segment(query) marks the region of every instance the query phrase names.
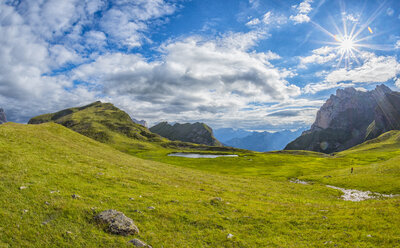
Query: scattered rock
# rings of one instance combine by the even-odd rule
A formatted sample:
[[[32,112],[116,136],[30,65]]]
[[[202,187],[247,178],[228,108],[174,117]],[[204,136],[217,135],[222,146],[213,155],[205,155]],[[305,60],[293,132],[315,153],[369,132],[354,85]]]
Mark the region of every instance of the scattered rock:
[[[57,193],[61,193],[60,192],[59,190],[53,190],[55,191],[50,191],[51,194]]]
[[[131,243],[136,247],[140,247],[151,248],[153,248],[142,241],[138,239],[135,238],[135,239],[129,241],[129,243]]]
[[[27,186],[20,186],[19,188],[20,190],[27,189]]]
[[[129,197],[129,200],[133,200],[135,199],[131,197],[130,199]]]
[[[141,211],[136,209],[137,210],[135,210],[132,212],[139,213],[143,213]]]
[[[25,209],[24,208],[23,213],[27,213],[28,211],[29,210]]]
[[[220,197],[215,197],[210,200],[211,204],[217,204],[221,202],[222,202],[222,198]]]
[[[95,219],[98,223],[107,225],[107,230],[111,233],[125,236],[133,234],[137,234],[140,232],[139,231],[138,227],[134,224],[133,220],[127,217],[121,212],[115,210],[109,209],[111,210],[106,210],[100,213],[99,215],[95,216]]]
[[[78,199],[81,197],[79,196],[80,195],[74,194],[70,196],[74,199]]]
[[[291,179],[290,182],[300,184],[306,185],[309,184],[308,182],[300,180],[296,178],[297,179]]]
[[[50,203],[46,201],[45,200],[45,205],[50,205]]]
[[[365,236],[367,236],[367,237],[371,238],[373,236],[369,234]]]
[[[66,235],[67,234],[71,235],[73,233],[70,231],[66,231]]]
[[[227,239],[230,239],[234,237],[234,235],[229,233],[227,236]]]
[[[151,206],[150,205],[147,209],[151,210],[155,210],[155,207]]]

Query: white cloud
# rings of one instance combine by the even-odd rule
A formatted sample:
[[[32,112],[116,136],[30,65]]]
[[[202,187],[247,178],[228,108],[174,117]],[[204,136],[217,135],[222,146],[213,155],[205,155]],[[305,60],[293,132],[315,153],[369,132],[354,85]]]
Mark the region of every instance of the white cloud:
[[[93,59],[106,43],[106,30],[92,30],[87,32],[83,29],[84,25],[92,26],[94,20],[93,14],[100,10],[106,11],[104,1],[98,0],[67,0],[63,1],[53,0],[44,1],[38,0],[30,0],[28,1],[16,1],[12,3],[0,1],[0,65],[0,105],[6,109],[9,119],[16,121],[27,121],[29,117],[42,113],[59,110],[63,108],[90,102],[98,98],[100,92],[98,89],[99,85],[74,85],[71,79],[61,73],[53,73],[67,63],[78,64],[88,59]],[[146,31],[151,21],[173,12],[176,7],[161,0],[140,1],[119,1],[110,11],[122,8],[123,14],[135,19],[135,23],[138,27],[130,30],[138,37],[123,37],[119,40],[111,34],[107,33],[117,44],[126,44],[131,41],[135,44],[141,44],[142,40],[146,38],[142,31]],[[95,49],[98,51],[85,54],[86,49]],[[103,18],[100,23],[107,23]],[[123,21],[125,16],[120,16]]]
[[[319,48],[312,51],[313,54],[309,56],[305,57],[300,57],[300,62],[299,67],[302,68],[306,68],[308,63],[309,64],[323,64],[333,60],[337,57],[337,53],[336,48],[328,46],[324,46],[324,47]]]
[[[284,78],[290,74],[289,72],[273,67],[269,61],[280,57],[272,52],[262,53],[248,51],[250,45],[242,45],[246,43],[254,44],[253,35],[244,33],[238,34],[231,34],[212,40],[205,40],[198,37],[189,37],[185,39],[164,44],[161,49],[164,55],[162,59],[150,62],[136,54],[123,54],[119,53],[109,54],[100,57],[94,62],[77,68],[72,75],[74,79],[92,82],[102,82],[106,94],[130,112],[135,114],[152,122],[159,120],[160,116],[170,120],[181,121],[183,117],[191,120],[208,119],[221,119],[221,121],[228,121],[237,118],[246,119],[247,115],[251,116],[252,112],[240,111],[246,108],[253,102],[267,102],[280,101],[284,102],[301,93],[298,87],[289,83]]]
[[[371,83],[383,83],[396,77],[400,72],[400,63],[392,56],[376,56],[374,53],[362,52],[361,57],[364,61],[362,65],[350,69],[342,68],[333,71],[327,74],[324,81],[319,83],[310,83],[304,87],[303,92],[308,93],[315,93],[324,90],[339,87],[347,87]]]
[[[250,20],[250,21],[245,24],[248,26],[263,26],[274,25],[274,27],[278,27],[281,25],[286,23],[286,19],[284,16],[275,14],[270,11],[268,11],[262,16],[258,18],[254,18]]]
[[[350,70],[344,68],[331,72],[326,78],[326,82],[333,83],[345,81],[349,81],[355,83],[381,83],[385,82],[394,77],[400,72],[400,65],[397,61],[395,57],[391,56],[375,56],[374,54],[364,53],[364,56],[368,56],[364,62],[363,65]]]
[[[395,81],[395,86],[400,89],[400,79],[398,78],[396,78]]]
[[[400,40],[398,40],[395,45],[395,49],[400,49]]]
[[[298,5],[295,5],[291,7],[296,10],[297,14],[295,15],[291,15],[289,18],[296,24],[298,24],[311,21],[310,20],[310,18],[308,15],[312,10],[311,3],[314,1],[312,0],[305,0]]]

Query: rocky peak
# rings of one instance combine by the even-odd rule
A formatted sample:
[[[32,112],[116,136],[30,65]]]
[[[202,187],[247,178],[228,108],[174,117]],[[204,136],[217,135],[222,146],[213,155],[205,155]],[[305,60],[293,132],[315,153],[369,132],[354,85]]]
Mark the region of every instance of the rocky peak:
[[[139,124],[147,128],[148,128],[148,125],[146,121],[144,120],[138,120],[134,118],[131,118],[134,123]]]
[[[319,151],[328,153],[343,150],[363,142],[368,139],[374,138],[386,131],[396,129],[400,129],[400,93],[393,91],[383,84],[377,86],[373,91],[358,91],[354,88],[338,89],[335,95],[331,95],[317,113],[316,119],[310,130],[306,131],[297,139],[289,144],[286,149],[295,149]]]
[[[0,124],[4,124],[3,123],[7,122],[6,116],[4,111],[1,107],[0,109]]]

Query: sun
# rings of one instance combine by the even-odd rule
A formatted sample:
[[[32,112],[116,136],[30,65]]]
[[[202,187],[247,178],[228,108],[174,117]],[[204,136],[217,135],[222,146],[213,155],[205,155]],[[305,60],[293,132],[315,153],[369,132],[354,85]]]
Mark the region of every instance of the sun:
[[[337,54],[337,63],[336,67],[344,66],[345,69],[350,69],[356,64],[360,65],[363,58],[363,54],[362,50],[366,49],[371,50],[385,50],[384,46],[373,44],[366,44],[365,41],[370,40],[379,34],[373,33],[373,27],[371,28],[372,23],[381,12],[384,5],[382,5],[364,22],[360,21],[362,16],[360,12],[358,20],[354,21],[347,18],[344,6],[341,12],[342,18],[338,18],[342,23],[342,28],[339,28],[337,21],[332,21],[332,24],[336,31],[331,32],[311,20],[311,21],[315,26],[333,39],[333,41],[322,42],[334,48]]]
[[[354,48],[354,44],[352,39],[348,37],[345,37],[341,42],[340,48],[347,51],[355,49]]]

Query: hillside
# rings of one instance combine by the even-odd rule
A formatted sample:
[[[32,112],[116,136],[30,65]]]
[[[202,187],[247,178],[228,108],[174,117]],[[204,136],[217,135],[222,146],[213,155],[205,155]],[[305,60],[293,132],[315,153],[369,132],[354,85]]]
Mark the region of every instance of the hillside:
[[[140,124],[135,123],[128,114],[109,103],[103,103],[98,101],[82,107],[70,108],[54,113],[41,115],[33,118],[27,123],[32,124],[39,124],[49,122],[55,122],[93,139],[108,144],[121,151],[133,154],[139,151],[151,149],[159,149],[163,148],[168,149],[180,149],[221,150],[230,150],[230,148],[219,148],[178,141],[171,141],[156,134]]]
[[[162,122],[150,128],[150,131],[157,134],[170,140],[176,141],[176,140],[180,141],[206,145],[211,146],[221,146],[221,143],[215,138],[213,134],[213,130],[208,126],[206,124],[197,122],[192,124],[188,123],[182,124],[177,123],[172,125],[166,122]]]
[[[230,168],[229,175],[192,169],[139,159],[88,138],[57,124],[25,125],[9,123],[0,126],[0,188],[1,220],[0,247],[133,247],[128,241],[136,237],[155,247],[318,247],[327,246],[394,247],[398,242],[400,216],[396,213],[400,199],[373,200],[355,203],[341,200],[337,191],[318,184],[309,185],[295,184],[285,180],[276,180],[259,173],[250,177],[237,174],[234,164],[251,164],[249,157],[256,160],[261,154],[269,168],[276,166],[274,157],[286,162],[286,167],[281,167],[279,171],[287,176],[298,170],[308,174],[306,167],[300,168],[296,166],[301,159],[315,162],[307,167],[314,173],[325,175],[327,167],[311,169],[319,163],[334,167],[334,158],[311,153],[297,155],[293,152],[263,154],[242,153],[240,157],[218,159],[221,168],[229,164]],[[107,209],[118,209],[134,220],[140,231],[140,235],[126,236],[111,235],[93,221],[95,214]],[[211,159],[194,161],[207,165]],[[188,159],[173,158],[187,164]],[[399,172],[392,171],[392,175],[399,176]],[[388,174],[380,174],[375,177],[384,177]],[[380,187],[372,186],[376,192]],[[80,196],[74,200],[73,194]],[[232,233],[233,238],[226,238]],[[393,193],[400,192],[389,189]]]
[[[332,95],[321,108],[318,112],[316,119],[310,130],[306,131],[298,138],[286,146],[285,150],[308,150],[327,153],[342,151],[362,143],[367,140],[375,138],[387,131],[400,129],[400,93],[392,91],[384,85],[380,85],[373,90],[368,92],[358,91],[354,88],[338,89],[336,95]]]

